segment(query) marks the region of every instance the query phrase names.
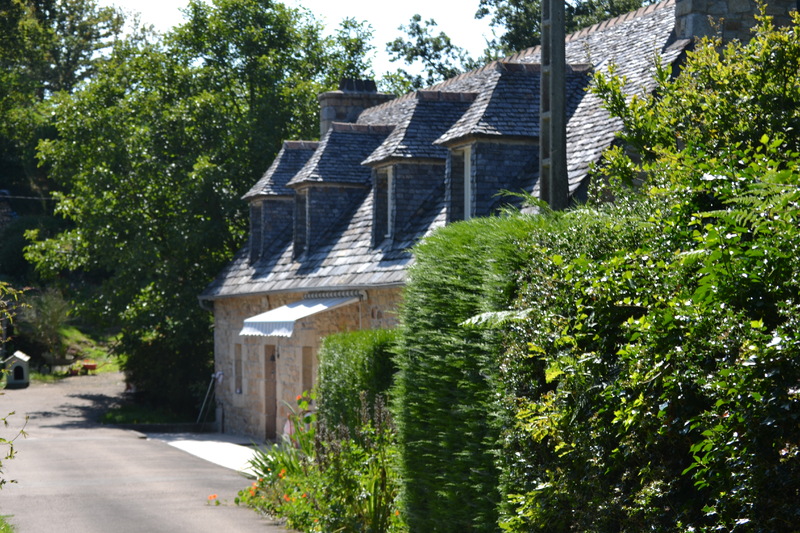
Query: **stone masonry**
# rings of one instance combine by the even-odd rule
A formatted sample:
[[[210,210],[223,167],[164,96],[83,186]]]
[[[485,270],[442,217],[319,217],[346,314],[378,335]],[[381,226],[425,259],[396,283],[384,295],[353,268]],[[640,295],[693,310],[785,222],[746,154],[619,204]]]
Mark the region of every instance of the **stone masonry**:
[[[690,38],[702,36],[720,35],[725,43],[735,39],[742,41],[749,40],[752,29],[756,23],[754,14],[758,12],[757,3],[753,0],[677,0],[675,4],[676,20],[676,34],[681,38]],[[796,0],[770,0],[766,8],[766,14],[774,17],[775,24],[779,26],[790,24],[789,11],[799,9]]]
[[[249,317],[302,299],[303,293],[288,293],[224,299],[215,301],[215,353],[220,354],[215,360],[215,372],[222,372],[222,379],[217,386],[218,419],[224,432],[251,436],[259,442],[274,439],[281,434],[292,408],[296,407],[296,397],[303,392],[303,385],[315,384],[318,365],[317,356],[322,338],[330,334],[357,329],[394,328],[397,322],[396,305],[400,298],[400,288],[369,290],[365,300],[310,317],[297,323],[291,338],[239,336],[244,320]],[[311,366],[304,368],[303,363],[304,350],[311,355]]]

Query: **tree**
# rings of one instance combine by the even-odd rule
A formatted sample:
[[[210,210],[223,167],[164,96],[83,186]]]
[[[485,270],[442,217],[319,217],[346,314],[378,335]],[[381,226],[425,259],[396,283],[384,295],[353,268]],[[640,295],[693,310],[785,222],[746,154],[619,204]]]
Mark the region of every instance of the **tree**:
[[[402,68],[393,73],[387,74],[385,83],[390,91],[400,94],[434,84],[455,76],[460,73],[477,67],[478,63],[469,56],[465,50],[453,44],[450,38],[442,31],[437,36],[433,33],[436,22],[432,19],[424,22],[419,14],[415,14],[407,26],[400,26],[398,29],[406,33],[406,38],[400,37],[387,44],[386,49],[392,55],[391,62],[403,60],[408,66],[420,62],[424,74],[412,74]]]
[[[47,115],[43,113],[40,104],[58,91],[70,91],[93,74],[106,59],[105,52],[120,34],[124,21],[122,16],[115,8],[99,8],[95,0],[4,0],[2,11],[3,17],[2,27],[4,38],[0,44],[0,145],[4,147],[5,165],[14,165],[22,169],[28,181],[26,190],[46,189],[43,171],[37,169],[34,152],[38,140],[49,135]]]
[[[210,314],[198,306],[197,296],[243,243],[247,224],[241,197],[274,157],[284,138],[314,138],[318,130],[316,96],[343,72],[352,73],[368,65],[362,62],[361,29],[350,26],[332,38],[323,38],[320,25],[307,14],[279,3],[256,0],[218,0],[212,4],[193,0],[187,10],[187,21],[159,41],[126,40],[117,43],[108,61],[73,94],[62,93],[52,98],[52,111],[59,136],[40,144],[40,157],[64,192],[58,193],[56,212],[74,226],[51,239],[35,241],[26,254],[42,274],[84,273],[102,281],[88,307],[99,319],[122,328],[120,351],[128,357],[123,366],[131,382],[150,400],[187,412],[196,407],[191,385],[208,380],[213,351]]]
[[[53,204],[49,199],[54,182],[47,179],[47,168],[38,166],[35,154],[39,141],[55,135],[47,101],[60,91],[71,91],[94,74],[107,57],[107,51],[122,30],[123,18],[119,11],[106,7],[100,8],[94,0],[2,0],[0,4],[0,131],[0,172],[3,188],[11,191],[14,209],[21,216],[5,229],[0,240],[0,275],[27,284],[35,283],[35,274],[25,260],[21,251],[25,229],[38,228],[49,235],[55,221],[51,216]]]

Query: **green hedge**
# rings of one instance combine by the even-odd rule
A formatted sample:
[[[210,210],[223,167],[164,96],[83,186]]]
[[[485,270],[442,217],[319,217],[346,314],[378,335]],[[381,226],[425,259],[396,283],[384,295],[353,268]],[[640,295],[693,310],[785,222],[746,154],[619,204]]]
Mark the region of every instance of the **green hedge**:
[[[344,426],[353,436],[364,421],[363,417],[374,418],[374,409],[377,396],[386,394],[392,383],[395,368],[392,358],[392,351],[397,335],[396,330],[365,330],[332,335],[324,338],[319,354],[319,411],[321,421],[329,428]]]
[[[401,448],[402,498],[405,515],[412,531],[496,531],[497,517],[501,414],[495,392],[495,379],[502,347],[497,334],[463,326],[463,322],[481,313],[504,308],[515,294],[515,272],[519,266],[518,243],[530,229],[533,219],[500,217],[451,225],[438,231],[415,248],[416,262],[410,273],[401,313],[400,348],[397,360],[399,371],[393,398]]]

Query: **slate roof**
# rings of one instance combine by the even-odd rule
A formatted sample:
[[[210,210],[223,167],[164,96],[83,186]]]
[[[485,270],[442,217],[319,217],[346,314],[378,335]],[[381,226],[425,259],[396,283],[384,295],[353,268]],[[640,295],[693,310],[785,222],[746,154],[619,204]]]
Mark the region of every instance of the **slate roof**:
[[[360,165],[386,138],[393,131],[394,125],[375,125],[340,123],[333,123],[316,150],[299,172],[286,185],[290,187],[309,182],[366,185],[371,181],[371,170]]]
[[[402,108],[403,114],[398,113],[393,116],[398,122],[393,131],[386,139],[362,164],[373,165],[386,162],[390,160],[414,158],[446,160],[448,150],[432,143],[452,124],[467,111],[477,95],[476,93],[429,91],[418,91],[406,102],[387,107]]]
[[[369,287],[388,287],[401,285],[404,281],[406,271],[411,261],[411,254],[399,248],[375,250],[371,245],[372,195],[366,194],[352,217],[334,232],[339,237],[333,246],[310,251],[301,263],[293,260],[291,240],[287,238],[276,254],[263,259],[253,265],[249,264],[249,257],[246,248],[240,251],[200,297],[206,299],[273,292],[315,290],[338,290]]]
[[[493,136],[509,135],[514,136],[538,137],[539,133],[538,117],[539,101],[540,73],[538,65],[511,64],[492,62],[493,69],[487,69],[488,74],[485,87],[467,112],[440,137],[434,142],[444,144],[466,137],[482,135]]]
[[[286,185],[304,166],[320,144],[315,141],[284,141],[281,149],[273,162],[261,178],[241,199],[250,200],[260,196],[289,196],[294,193]]]
[[[539,123],[541,69],[538,64],[495,61],[487,68],[488,74],[485,87],[467,112],[444,134],[434,142],[445,145],[469,137],[495,137],[538,138],[540,134]],[[569,69],[567,77],[567,94],[569,100],[577,100],[582,96],[589,80],[590,65],[577,65]]]
[[[566,59],[568,63],[590,63],[596,71],[607,72],[610,65],[615,65],[616,74],[627,79],[629,90],[647,94],[655,89],[655,55],[660,55],[664,65],[672,64],[690,44],[689,40],[675,41],[674,34],[675,0],[666,0],[590,27],[567,37],[566,48]],[[616,132],[621,128],[621,122],[610,117],[603,107],[599,98],[587,92],[578,102],[567,102],[568,109],[574,106],[574,111],[569,115],[567,124],[568,172],[571,191],[575,191],[587,178],[591,164],[599,160],[603,151],[614,142]],[[515,54],[508,59],[528,63],[540,63],[541,47],[535,47]],[[538,186],[533,192],[538,193]]]
[[[426,92],[410,94],[362,111],[355,125],[334,124],[315,152],[288,185],[310,182],[369,184],[370,165],[401,158],[440,158],[444,151],[432,141],[451,142],[462,136],[520,136],[535,139],[538,134],[538,80],[536,73],[541,51],[537,46],[430,87]],[[272,249],[279,250],[251,266],[244,248],[200,296],[205,299],[288,291],[359,289],[402,285],[412,258],[407,247],[445,223],[443,185],[433,189],[418,216],[412,218],[403,233],[408,239],[373,247],[371,241],[373,194],[367,187],[354,213],[330,230],[330,237],[323,245],[308,252],[301,262],[293,260],[290,234]],[[568,64],[586,64],[596,71],[606,71],[612,62],[634,90],[646,92],[654,89],[654,56],[660,54],[665,65],[673,63],[689,43],[674,40],[675,0],[666,0],[568,36],[566,54]],[[590,164],[598,160],[603,150],[613,143],[619,125],[602,107],[598,98],[583,90],[589,80],[587,67],[580,67],[568,79],[568,167],[571,191],[575,191],[587,180]],[[449,116],[456,117],[448,124],[437,124],[438,130],[425,131],[424,126],[433,124],[438,113]],[[459,104],[469,108],[458,118],[455,103],[447,101],[455,92],[478,96],[459,96]],[[431,146],[423,146],[430,138]]]

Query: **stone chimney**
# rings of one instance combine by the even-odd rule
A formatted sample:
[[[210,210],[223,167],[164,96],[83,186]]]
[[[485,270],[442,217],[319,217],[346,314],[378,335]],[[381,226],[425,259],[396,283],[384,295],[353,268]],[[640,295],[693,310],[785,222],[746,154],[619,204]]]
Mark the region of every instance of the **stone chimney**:
[[[339,90],[322,93],[318,97],[320,104],[320,138],[324,137],[332,122],[355,122],[361,112],[365,109],[391,100],[395,96],[378,92],[374,80],[365,80],[345,78],[340,81]]]
[[[754,0],[676,0],[676,34],[679,39],[690,39],[698,37],[720,34],[725,43],[735,39],[742,41],[748,41],[751,37],[750,29],[756,25],[755,15],[759,13],[758,3]],[[775,26],[784,26],[789,25],[791,21],[789,11],[798,9],[798,0],[766,0],[766,14],[774,17]]]

